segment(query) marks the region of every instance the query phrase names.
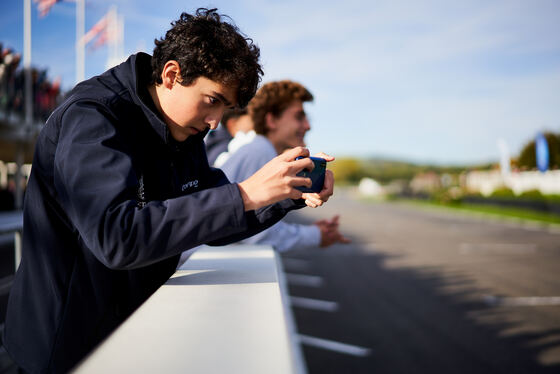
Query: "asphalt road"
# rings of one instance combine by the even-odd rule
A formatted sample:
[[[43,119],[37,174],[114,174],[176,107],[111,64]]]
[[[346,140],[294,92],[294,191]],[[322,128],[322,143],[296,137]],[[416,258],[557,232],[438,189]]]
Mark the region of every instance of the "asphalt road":
[[[327,305],[293,306],[298,333],[308,337],[321,338],[336,346],[332,351],[306,339],[302,349],[310,373],[560,373],[560,230],[525,224],[464,215],[440,209],[422,209],[414,206],[391,203],[365,203],[353,199],[351,194],[342,192],[334,196],[326,206],[316,209],[303,209],[290,218],[295,221],[306,222],[341,214],[341,230],[354,240],[352,244],[290,252],[283,256],[285,269],[288,274],[290,294],[299,298],[331,301]],[[311,275],[313,282],[301,283],[294,275]],[[349,344],[342,349],[333,342]]]

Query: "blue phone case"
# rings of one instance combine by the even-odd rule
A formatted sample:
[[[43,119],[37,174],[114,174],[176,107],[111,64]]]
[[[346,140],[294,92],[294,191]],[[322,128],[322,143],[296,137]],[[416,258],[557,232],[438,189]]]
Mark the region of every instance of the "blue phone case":
[[[296,175],[299,176],[309,178],[312,180],[312,185],[310,188],[303,186],[297,187],[295,188],[303,192],[319,192],[323,189],[326,167],[326,160],[322,158],[314,157],[310,157],[314,164],[314,169],[311,171],[304,169]],[[300,159],[301,157],[296,158]]]

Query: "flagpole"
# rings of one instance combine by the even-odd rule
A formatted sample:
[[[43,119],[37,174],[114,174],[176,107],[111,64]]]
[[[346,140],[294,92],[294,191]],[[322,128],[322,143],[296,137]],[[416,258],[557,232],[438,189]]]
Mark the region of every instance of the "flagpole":
[[[31,91],[32,87],[31,76],[31,0],[24,0],[24,44],[23,59],[25,96],[25,121],[26,125],[30,124],[32,120],[32,98]]]
[[[108,54],[106,64],[106,68],[110,68],[116,65],[117,57],[117,36],[118,28],[117,21],[118,23],[117,14],[117,9],[116,5],[111,5],[110,9],[108,13],[108,21],[107,28],[109,36],[108,41]]]
[[[118,49],[117,56],[121,61],[124,57],[124,17],[121,15],[119,15],[118,20]]]
[[[76,0],[76,42],[75,46],[76,52],[76,84],[84,80],[85,78],[85,46],[82,41],[85,31],[85,0]]]
[[[25,112],[22,136],[17,142],[15,159],[16,163],[15,184],[15,209],[22,209],[23,205],[23,180],[21,171],[24,160],[25,145],[27,140],[28,135],[32,125],[33,115],[32,88],[31,63],[31,0],[23,0],[24,10],[24,45],[23,56],[24,78],[24,108]]]

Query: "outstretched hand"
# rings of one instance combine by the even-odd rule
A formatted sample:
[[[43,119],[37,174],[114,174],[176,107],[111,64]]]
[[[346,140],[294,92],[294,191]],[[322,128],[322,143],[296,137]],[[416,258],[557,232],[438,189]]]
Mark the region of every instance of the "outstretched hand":
[[[317,221],[314,224],[318,226],[320,230],[321,234],[321,240],[320,247],[327,247],[333,244],[337,243],[341,243],[346,244],[352,241],[339,232],[339,215],[335,215],[331,220],[325,220],[325,219]]]

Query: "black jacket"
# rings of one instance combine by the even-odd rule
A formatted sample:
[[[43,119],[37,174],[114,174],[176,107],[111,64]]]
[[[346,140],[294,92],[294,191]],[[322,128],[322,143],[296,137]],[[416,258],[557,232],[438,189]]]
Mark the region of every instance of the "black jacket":
[[[204,149],[203,134],[192,136],[180,144],[172,139],[166,125],[160,119],[146,89],[151,72],[149,55],[139,54],[103,74],[77,85],[64,102],[49,118],[38,139],[24,207],[23,256],[11,290],[4,334],[4,344],[16,363],[27,371],[35,373],[67,372],[128,316],[174,273],[181,252],[203,243],[224,244],[247,237],[271,225],[284,216],[287,211],[301,206],[301,202],[289,200],[255,211],[245,213],[238,186],[229,183],[221,170],[209,168]]]

